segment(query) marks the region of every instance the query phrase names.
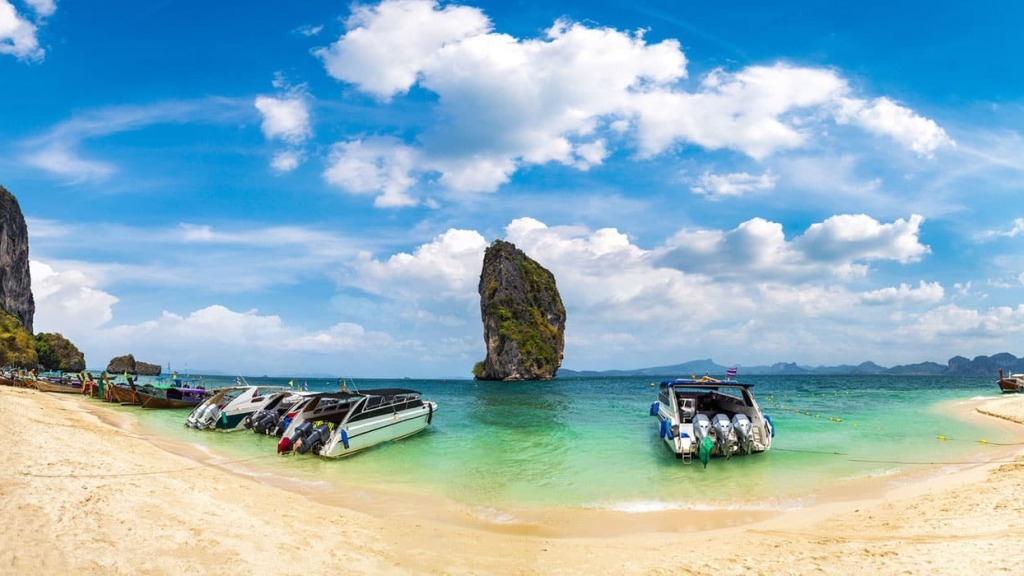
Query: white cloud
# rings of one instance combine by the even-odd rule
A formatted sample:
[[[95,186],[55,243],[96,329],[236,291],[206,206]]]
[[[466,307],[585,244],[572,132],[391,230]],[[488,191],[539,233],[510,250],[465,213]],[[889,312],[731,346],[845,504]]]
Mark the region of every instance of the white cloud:
[[[398,207],[415,205],[417,201],[408,194],[408,189],[415,184],[415,180],[409,173],[414,168],[417,150],[403,146],[391,139],[378,138],[339,143],[332,146],[327,169],[322,173],[327,182],[352,193],[367,194],[379,194],[375,200],[375,205],[379,207]]]
[[[452,298],[460,300],[475,295],[481,272],[484,252],[487,246],[486,239],[476,231],[451,229],[433,238],[431,242],[421,245],[412,253],[398,253],[381,262],[364,253],[358,264],[359,284],[364,290],[400,298],[419,299]]]
[[[919,242],[918,235],[922,217],[914,214],[909,221],[899,219],[890,224],[884,224],[864,215],[839,215],[811,225],[803,235],[787,241],[781,224],[760,218],[748,220],[730,231],[698,229],[678,231],[660,251],[659,260],[664,264],[686,272],[718,275],[724,277],[744,277],[799,280],[825,275],[838,279],[864,276],[867,270],[863,263],[878,260],[890,260],[902,263],[914,262],[929,252],[929,248]]]
[[[920,226],[925,219],[916,213],[907,220],[899,219],[890,224],[884,224],[864,214],[832,216],[823,222],[811,225],[805,234],[793,242],[795,246],[814,260],[828,262],[859,260],[892,260],[902,263],[914,262],[930,252],[929,247],[919,242]]]
[[[844,98],[840,102],[841,109],[837,117],[838,121],[855,123],[875,134],[889,136],[923,156],[932,156],[937,149],[944,147],[955,147],[955,142],[934,121],[920,116],[909,109],[899,105],[887,98],[881,97],[869,102],[864,100]]]
[[[861,294],[861,300],[867,304],[884,305],[899,304],[936,304],[944,298],[944,290],[939,282],[927,283],[920,281],[918,287],[914,288],[902,282],[898,287],[888,287]]]
[[[37,27],[20,15],[9,0],[0,0],[0,54],[9,54],[23,60],[40,60],[44,58],[45,52],[39,45],[37,37]],[[34,3],[38,14],[47,9],[46,0]],[[52,10],[48,13],[52,14]]]
[[[882,97],[871,101],[855,98],[847,81],[835,70],[779,64],[747,67],[734,73],[716,69],[702,78],[694,91],[685,90],[687,60],[676,40],[648,43],[643,35],[559,20],[540,38],[517,38],[493,30],[492,22],[477,8],[450,4],[443,6],[432,0],[386,0],[376,5],[355,7],[344,34],[331,45],[316,51],[328,74],[386,102],[418,86],[437,96],[433,117],[439,119],[414,136],[415,150],[402,174],[402,193],[396,196],[393,178],[359,178],[366,185],[359,193],[384,193],[391,198],[377,205],[406,206],[416,203],[406,193],[417,178],[437,173],[441,185],[456,192],[487,192],[497,190],[521,168],[553,162],[583,170],[599,165],[618,149],[634,149],[642,159],[669,152],[681,145],[694,144],[704,148],[737,150],[759,161],[781,151],[812,145],[828,122],[857,125],[875,134],[886,135],[924,156],[953,143],[936,123]],[[390,144],[407,152],[413,146],[407,138]]]
[[[300,97],[278,98],[263,96],[258,96],[255,100],[254,105],[261,114],[263,118],[261,126],[264,136],[268,139],[279,139],[289,143],[296,144],[300,143],[311,135],[310,117],[307,103]]]
[[[712,199],[718,199],[731,196],[741,196],[747,193],[773,189],[779,177],[767,173],[756,176],[745,172],[726,174],[712,174],[706,171],[700,178],[698,183],[691,188],[694,193],[704,195]]]
[[[292,150],[278,151],[274,156],[271,163],[271,167],[278,172],[289,172],[297,168],[301,162],[303,156],[300,152]]]
[[[36,13],[38,17],[43,18],[53,15],[56,10],[56,4],[55,0],[24,0],[27,5],[31,6]]]
[[[1020,305],[1015,308],[1004,306],[990,308],[986,310],[976,310],[949,304],[926,312],[915,318],[914,322],[900,329],[902,335],[921,339],[925,342],[942,341],[945,346],[963,350],[974,349],[980,346],[1004,346],[1008,335],[1024,334],[1024,305]]]
[[[59,270],[47,263],[33,260],[29,262],[32,281],[32,288],[36,309],[33,325],[36,332],[59,332],[73,340],[102,326],[111,320],[113,316],[112,306],[118,302],[117,298],[99,288],[95,280],[80,270],[73,269]]]
[[[322,59],[328,72],[332,77],[359,85],[364,90],[385,99],[411,88],[424,68],[445,49],[461,40],[486,34],[490,29],[490,22],[479,9],[451,4],[441,9],[433,0],[396,0],[382,3],[374,7],[357,5],[346,23],[347,33],[329,47],[316,50],[315,54]]]

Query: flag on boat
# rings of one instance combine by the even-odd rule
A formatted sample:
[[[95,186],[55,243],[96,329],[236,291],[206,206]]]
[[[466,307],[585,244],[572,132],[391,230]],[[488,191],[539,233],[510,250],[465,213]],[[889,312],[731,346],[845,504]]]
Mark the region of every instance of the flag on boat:
[[[734,368],[727,368],[726,372],[726,376],[729,378],[735,378],[737,374],[737,368],[732,367]]]

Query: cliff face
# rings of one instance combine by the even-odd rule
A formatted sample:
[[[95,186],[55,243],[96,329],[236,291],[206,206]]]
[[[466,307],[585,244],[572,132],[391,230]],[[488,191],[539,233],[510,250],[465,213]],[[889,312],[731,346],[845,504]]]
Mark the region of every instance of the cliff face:
[[[16,198],[2,186],[0,186],[0,304],[8,313],[12,315],[31,333],[33,329],[33,318],[35,310],[34,300],[31,289],[31,281],[29,267],[29,250],[27,226]]]
[[[479,380],[547,380],[555,377],[563,356],[566,313],[552,274],[510,243],[498,240],[486,249],[479,287],[481,310],[487,354],[485,360],[474,367],[473,374]]]

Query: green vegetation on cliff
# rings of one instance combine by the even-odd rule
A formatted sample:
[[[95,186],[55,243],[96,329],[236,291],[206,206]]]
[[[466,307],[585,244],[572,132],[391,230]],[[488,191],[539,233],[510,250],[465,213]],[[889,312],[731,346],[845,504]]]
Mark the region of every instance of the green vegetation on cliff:
[[[37,367],[37,361],[36,342],[29,330],[24,327],[16,317],[0,309],[0,365],[33,369]]]
[[[73,372],[80,372],[86,368],[84,354],[71,342],[59,333],[40,333],[35,336],[35,346],[38,357],[38,363],[45,370],[50,371]]]

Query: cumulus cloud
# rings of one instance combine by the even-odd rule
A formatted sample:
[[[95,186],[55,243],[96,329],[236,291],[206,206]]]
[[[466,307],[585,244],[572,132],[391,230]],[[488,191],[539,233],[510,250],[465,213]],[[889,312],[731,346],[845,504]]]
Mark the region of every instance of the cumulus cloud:
[[[944,147],[953,147],[956,143],[934,121],[923,117],[885,97],[881,97],[869,102],[861,99],[844,98],[840,102],[840,111],[837,117],[837,121],[855,123],[872,133],[889,136],[923,156],[932,156],[937,149]]]
[[[292,144],[300,143],[311,135],[310,117],[307,103],[300,97],[277,98],[266,96],[258,96],[255,100],[254,105],[263,117],[261,128],[266,138],[271,139],[279,139]]]
[[[423,298],[427,295],[434,297],[463,299],[475,295],[487,242],[477,231],[451,229],[433,238],[431,242],[421,245],[412,253],[398,253],[382,261],[363,253],[357,267],[360,277],[359,284],[363,289],[373,292],[384,290],[401,298]]]
[[[56,4],[55,0],[25,0],[25,3],[35,11],[38,17],[43,18],[53,15],[56,10]]]
[[[781,224],[757,217],[742,223],[731,231],[701,229],[678,231],[660,251],[659,260],[666,265],[685,271],[734,277],[784,278],[797,279],[826,275],[836,278],[862,277],[867,271],[864,262],[888,260],[904,263],[916,261],[929,252],[929,248],[919,242],[919,228],[924,218],[914,214],[909,221],[901,219],[885,224],[865,215],[839,215],[811,225],[801,236],[787,241]]]
[[[906,304],[936,304],[944,298],[944,290],[939,282],[925,283],[922,279],[916,289],[902,282],[898,287],[888,287],[861,294],[861,299],[864,303],[877,305]]]
[[[36,311],[33,324],[37,332],[59,332],[69,337],[87,333],[102,326],[111,320],[113,316],[112,306],[118,302],[117,298],[101,289],[95,279],[76,269],[59,269],[47,263],[34,260],[30,262],[30,273],[32,280],[32,290],[35,301]]]
[[[10,54],[19,59],[40,61],[44,58],[45,52],[39,45],[37,34],[38,29],[34,24],[19,14],[14,5],[8,0],[0,0],[0,54]],[[55,7],[52,1],[38,0],[30,3],[34,8],[39,16],[48,16],[54,12]]]
[[[694,193],[706,196],[712,199],[720,199],[724,197],[739,196],[752,192],[770,190],[775,187],[778,177],[768,173],[757,176],[744,172],[727,174],[712,174],[706,171],[691,189]]]
[[[328,167],[323,174],[326,181],[352,193],[365,194],[377,194],[375,205],[379,207],[398,207],[415,205],[417,201],[408,192],[409,188],[415,184],[415,180],[410,174],[418,154],[414,148],[403,146],[388,138],[376,138],[335,144],[331,150]]]
[[[981,310],[972,309],[950,304],[935,308],[916,317],[914,322],[900,329],[901,334],[923,340],[927,342],[953,339],[953,345],[964,349],[973,348],[982,345],[988,346],[1004,343],[1008,334],[1024,334],[1024,304],[1015,307],[1002,306]]]
[[[909,220],[899,219],[886,225],[865,214],[832,216],[823,222],[811,225],[803,236],[794,241],[795,246],[814,260],[826,262],[857,260],[892,260],[902,263],[914,262],[930,252],[929,247],[919,242],[920,225],[925,221],[922,215],[913,214]]]
[[[344,34],[332,44],[316,51],[329,75],[387,103],[417,86],[436,95],[434,123],[394,146],[416,147],[415,163],[404,176],[411,179],[438,174],[442,186],[461,193],[494,191],[524,167],[552,162],[584,170],[601,164],[617,149],[633,150],[641,159],[667,153],[681,145],[737,150],[759,161],[778,152],[808,146],[826,121],[858,126],[874,134],[885,135],[925,156],[954,143],[935,122],[883,97],[869,100],[856,97],[848,82],[836,70],[779,64],[748,67],[734,72],[718,69],[706,74],[693,89],[687,90],[687,60],[676,39],[650,43],[640,34],[558,20],[539,38],[516,38],[496,30],[481,9],[453,4],[442,6],[432,0],[386,0],[376,5],[355,7]]]
[[[302,160],[302,156],[300,152],[292,150],[278,151],[274,156],[271,162],[271,167],[278,172],[289,172],[298,167]]]

